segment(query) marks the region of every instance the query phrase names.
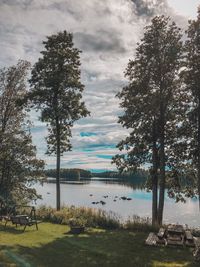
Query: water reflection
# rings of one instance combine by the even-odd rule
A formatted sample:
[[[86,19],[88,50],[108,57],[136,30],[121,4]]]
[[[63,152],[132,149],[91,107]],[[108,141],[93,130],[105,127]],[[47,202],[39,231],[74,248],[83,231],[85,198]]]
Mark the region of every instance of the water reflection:
[[[127,187],[129,187],[135,190],[138,189],[144,190],[146,189],[145,184],[145,182],[136,182],[131,179],[127,179],[109,178],[110,179],[104,178],[95,177],[93,178],[86,179],[81,178],[81,179],[77,181],[78,180],[61,180],[61,184],[73,184],[86,185],[94,182],[95,181],[99,181],[104,183],[108,185],[112,185],[119,184],[122,186]],[[56,183],[55,178],[48,178],[47,183]]]
[[[127,219],[129,216],[138,215],[142,217],[151,217],[151,205],[152,193],[146,191],[144,183],[134,183],[126,180],[108,179],[101,178],[101,179],[94,178],[90,180],[70,181],[61,184],[61,201],[62,205],[70,205],[92,207],[114,212],[120,215],[123,219]],[[169,199],[166,194],[165,208],[164,213],[164,221],[167,223],[182,223],[192,226],[199,226],[200,222],[200,216],[198,208],[198,201],[193,199],[188,199],[185,204],[183,203],[175,203],[173,199]],[[55,207],[56,191],[55,181],[50,180],[42,186],[38,184],[34,185],[40,195],[42,195],[43,199],[37,201],[37,205],[46,204]],[[121,199],[123,196],[131,199],[130,201]],[[102,201],[106,203],[102,205]]]
[[[146,189],[145,184],[146,183],[140,182],[141,183],[137,182],[137,183],[131,180],[120,180],[118,179],[114,181],[107,180],[103,181],[107,184],[120,184],[120,185],[125,187],[129,187],[135,190],[137,189],[144,190]]]

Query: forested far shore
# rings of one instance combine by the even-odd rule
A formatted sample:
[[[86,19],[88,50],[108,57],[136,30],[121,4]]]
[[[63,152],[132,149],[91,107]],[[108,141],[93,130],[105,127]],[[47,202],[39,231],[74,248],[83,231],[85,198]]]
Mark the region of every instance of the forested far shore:
[[[60,170],[60,178],[63,179],[79,180],[81,178],[91,178],[92,176],[91,172],[86,170],[80,169],[75,169],[77,168],[72,169],[68,169],[62,168]],[[56,169],[49,169],[44,171],[45,175],[48,177],[56,178]]]
[[[61,179],[74,180],[78,180],[81,178],[91,178],[95,177],[104,178],[126,179],[130,179],[136,181],[140,181],[146,182],[146,181],[148,177],[148,172],[145,170],[139,170],[132,172],[125,172],[121,173],[116,171],[106,171],[98,173],[87,170],[74,168],[70,169],[65,168],[61,168],[60,173],[60,177]],[[48,177],[56,178],[56,169],[49,169],[44,171],[45,175]]]

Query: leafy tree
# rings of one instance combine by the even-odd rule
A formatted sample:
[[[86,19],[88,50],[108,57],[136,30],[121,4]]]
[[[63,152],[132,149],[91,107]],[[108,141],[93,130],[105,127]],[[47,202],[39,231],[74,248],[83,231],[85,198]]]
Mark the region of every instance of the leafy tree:
[[[191,163],[193,171],[193,175],[196,178],[199,198],[199,207],[200,205],[200,9],[199,7],[197,19],[189,21],[189,26],[187,32],[187,38],[185,46],[186,56],[186,62],[185,67],[187,68],[183,71],[183,75],[185,82],[188,95],[191,95],[191,99],[190,104],[188,110],[188,114],[189,122],[187,125],[185,133],[187,134],[189,147],[188,152],[188,156],[187,160]]]
[[[30,131],[30,125],[28,121],[26,121],[26,113],[23,108],[16,103],[23,98],[27,91],[26,88],[26,79],[27,71],[30,65],[27,61],[19,61],[17,65],[6,68],[0,69],[0,146],[0,198],[7,201],[21,201],[26,202],[37,197],[36,191],[29,186],[40,177],[44,166],[44,162],[36,158],[36,148],[32,145],[32,141]]]
[[[170,23],[170,18],[162,16],[156,16],[150,25],[145,28],[144,36],[138,45],[136,51],[135,60],[130,60],[125,75],[129,78],[129,83],[118,95],[121,101],[120,105],[125,111],[124,115],[119,118],[119,121],[124,127],[133,129],[129,136],[118,144],[118,148],[122,151],[127,151],[126,154],[117,155],[113,160],[121,171],[140,167],[145,164],[149,165],[152,184],[152,223],[162,224],[163,214],[166,177],[166,167],[173,169],[176,165],[172,166],[173,156],[170,149],[176,136],[177,128],[179,117],[179,104],[181,97],[181,92],[178,80],[178,73],[180,66],[182,51],[181,32],[174,22]],[[158,197],[158,179],[160,187],[159,200]]]
[[[82,99],[82,94],[84,87],[80,80],[80,51],[74,47],[72,34],[65,31],[48,37],[47,40],[43,42],[45,50],[41,52],[42,56],[34,66],[32,70],[32,75],[30,80],[31,90],[28,98],[36,108],[41,109],[41,120],[47,123],[49,133],[47,139],[48,148],[47,153],[56,155],[57,159],[56,167],[57,171],[56,179],[57,199],[57,209],[60,210],[60,158],[63,153],[71,150],[71,145],[70,141],[71,133],[71,128],[76,120],[86,116],[89,114]]]

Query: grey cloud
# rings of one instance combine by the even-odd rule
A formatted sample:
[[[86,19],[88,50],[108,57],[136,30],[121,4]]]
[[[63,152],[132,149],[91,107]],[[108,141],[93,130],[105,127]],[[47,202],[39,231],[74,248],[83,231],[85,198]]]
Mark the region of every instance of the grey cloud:
[[[33,2],[35,1],[33,0],[1,0],[1,3],[4,4],[12,6],[21,5],[22,7],[24,6],[28,6]]]
[[[112,10],[109,9],[111,8],[104,6],[106,7],[101,8],[103,9],[97,10],[97,14],[100,16],[108,16],[112,15]]]
[[[54,3],[51,4],[47,7],[45,8],[52,10],[57,10],[61,12],[63,12],[67,14],[69,14],[74,17],[77,21],[81,21],[83,17],[83,14],[82,14],[75,9],[74,10],[73,5],[71,5],[66,1],[63,1]]]
[[[133,3],[135,8],[135,12],[138,16],[142,16],[151,17],[157,14],[157,12],[162,10],[162,11],[164,14],[167,7],[166,1],[164,0],[132,0]]]
[[[100,30],[92,34],[91,34],[80,32],[76,32],[74,35],[75,41],[80,48],[85,51],[89,51],[112,52],[110,51],[115,52],[122,53],[126,52],[123,42],[117,33]]]
[[[148,16],[153,16],[154,12],[155,11],[151,8],[149,6],[146,1],[146,4],[145,1],[141,0],[132,0],[135,6],[135,13],[139,16],[143,15]]]
[[[131,0],[133,4],[134,7],[133,8],[135,13],[138,17],[142,17],[146,19],[148,23],[148,21],[153,17],[157,15],[164,15],[171,16],[172,19],[179,25],[184,28],[186,27],[187,23],[187,19],[184,17],[176,14],[173,9],[169,7],[167,0]]]
[[[85,85],[85,91],[83,97],[87,106],[91,112],[91,117],[80,120],[74,125],[73,132],[72,142],[74,146],[74,154],[70,153],[64,156],[63,160],[69,161],[71,156],[75,159],[90,161],[86,153],[80,153],[82,147],[94,146],[94,153],[98,153],[104,144],[110,144],[115,145],[127,132],[117,122],[117,116],[122,111],[119,107],[119,101],[115,96],[118,91],[125,85],[126,81],[123,76],[123,72],[127,65],[129,59],[132,58],[136,44],[142,36],[143,28],[152,16],[163,13],[170,15],[177,21],[181,21],[167,5],[165,0],[50,0],[0,0],[0,48],[1,52],[0,57],[0,65],[15,64],[18,58],[30,60],[33,64],[37,59],[42,48],[42,41],[49,35],[65,29],[74,32],[74,39],[76,47],[82,50],[81,59],[81,66],[82,80]],[[34,143],[38,148],[38,153],[41,158],[45,158],[50,166],[56,159],[45,157],[46,145],[44,137],[47,133],[46,127],[37,119],[39,114],[31,114],[31,118],[35,121],[36,126],[33,130],[33,137]],[[80,136],[80,131],[93,132],[97,132],[99,136],[82,139]],[[102,166],[105,166],[103,161]]]
[[[123,86],[126,84],[126,80],[121,79],[121,77],[118,77],[118,79],[114,77],[112,78],[105,78],[101,79],[101,73],[96,71],[86,71],[85,70],[84,75],[87,80],[85,84],[87,88],[87,92],[91,93],[91,92],[100,94],[103,93],[109,93],[116,94],[119,90]],[[123,69],[122,71],[122,77],[123,75]]]
[[[27,27],[20,24],[21,23],[17,23],[14,25],[8,25],[10,24],[4,25],[0,25],[0,32],[1,38],[3,34],[4,36],[8,37],[8,35],[12,34],[17,36],[19,33],[19,35],[21,34],[26,35],[30,37],[30,36],[35,35],[35,32],[30,31]]]

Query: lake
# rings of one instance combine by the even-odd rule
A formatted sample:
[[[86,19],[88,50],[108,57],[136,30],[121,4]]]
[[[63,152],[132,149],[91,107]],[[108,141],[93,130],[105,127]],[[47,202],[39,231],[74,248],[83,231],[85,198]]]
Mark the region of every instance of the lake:
[[[152,194],[144,189],[140,189],[134,185],[122,183],[116,180],[112,180],[93,178],[90,180],[79,183],[70,182],[65,184],[61,184],[61,204],[71,206],[71,205],[78,206],[82,206],[96,208],[100,208],[107,211],[111,211],[119,215],[122,220],[126,220],[129,216],[138,215],[142,217],[151,217],[151,202]],[[190,226],[200,226],[200,213],[197,199],[189,199],[184,203],[175,203],[174,199],[169,199],[166,195],[164,214],[164,223],[174,223],[187,224]],[[39,194],[41,194],[43,199],[37,201],[36,205],[39,206],[44,204],[50,206],[55,207],[56,199],[56,183],[49,182],[42,185],[38,184],[34,186]],[[92,202],[98,202],[102,200],[107,203],[104,205],[100,204],[92,204]],[[131,198],[131,200],[126,200],[118,199],[123,196]],[[105,198],[104,196],[109,196]]]

